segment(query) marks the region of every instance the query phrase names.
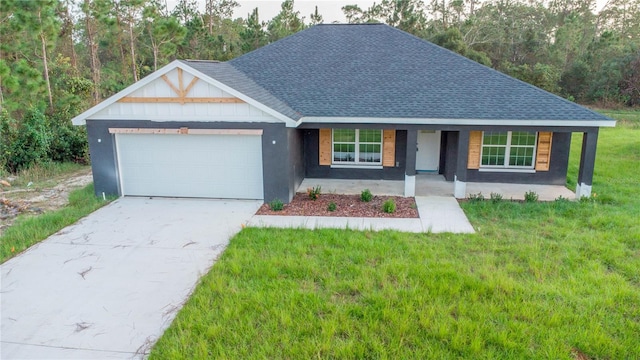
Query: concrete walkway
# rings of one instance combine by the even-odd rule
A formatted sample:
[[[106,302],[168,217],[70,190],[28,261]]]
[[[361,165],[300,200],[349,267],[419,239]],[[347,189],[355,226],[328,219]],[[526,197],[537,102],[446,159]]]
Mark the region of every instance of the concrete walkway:
[[[229,240],[257,210],[262,203],[257,201],[121,198],[68,227],[1,265],[1,300],[0,359],[120,359],[143,358],[168,326],[199,280],[225,248]]]
[[[474,233],[474,230],[458,203],[453,197],[432,196],[416,196],[416,203],[420,218],[399,219],[391,218],[357,218],[310,216],[286,216],[256,215],[248,222],[247,226],[262,227],[318,229],[329,228],[380,231],[384,230],[393,230],[417,233],[429,232],[434,233],[448,232],[455,233]]]

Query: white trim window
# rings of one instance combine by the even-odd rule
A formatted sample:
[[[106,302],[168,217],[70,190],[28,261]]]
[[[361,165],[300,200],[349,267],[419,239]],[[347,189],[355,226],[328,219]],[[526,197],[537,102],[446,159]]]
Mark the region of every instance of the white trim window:
[[[382,165],[382,130],[370,129],[332,129],[332,163],[338,165],[365,165],[363,166],[373,165],[377,166]]]
[[[537,138],[537,132],[517,131],[484,131],[482,142],[481,167],[486,168],[508,168],[533,169],[535,164],[535,157]]]

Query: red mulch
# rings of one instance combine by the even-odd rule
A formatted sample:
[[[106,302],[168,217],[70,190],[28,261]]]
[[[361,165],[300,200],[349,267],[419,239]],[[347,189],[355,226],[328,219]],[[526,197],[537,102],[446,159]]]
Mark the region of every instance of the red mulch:
[[[305,216],[324,216],[347,217],[373,217],[396,218],[418,218],[419,216],[414,197],[384,196],[374,196],[370,202],[362,202],[359,195],[321,194],[317,200],[311,200],[306,193],[297,193],[289,204],[285,204],[283,210],[279,211],[272,211],[268,204],[263,204],[256,214],[261,215]],[[382,204],[388,199],[394,199],[396,206],[396,211],[390,214],[382,211]],[[327,210],[328,206],[332,201],[336,204],[336,210],[332,212]]]

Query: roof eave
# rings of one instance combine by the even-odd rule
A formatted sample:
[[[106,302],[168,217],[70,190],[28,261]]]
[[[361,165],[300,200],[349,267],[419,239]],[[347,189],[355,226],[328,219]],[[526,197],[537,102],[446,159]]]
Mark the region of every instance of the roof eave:
[[[566,119],[548,120],[524,119],[452,119],[430,118],[391,118],[369,117],[332,117],[310,116],[304,116],[296,122],[298,126],[304,123],[325,123],[348,124],[368,124],[373,123],[403,125],[448,125],[471,126],[547,126],[570,127],[615,127],[617,121],[613,120],[596,119],[588,120],[570,120]]]

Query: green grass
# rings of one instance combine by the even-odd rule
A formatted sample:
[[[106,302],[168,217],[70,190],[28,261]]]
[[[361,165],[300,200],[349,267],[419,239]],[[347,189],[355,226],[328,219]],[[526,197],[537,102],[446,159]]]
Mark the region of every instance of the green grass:
[[[50,163],[37,164],[28,169],[20,171],[17,175],[12,176],[16,178],[12,182],[12,188],[21,187],[26,187],[29,182],[32,182],[31,187],[41,187],[54,186],[56,185],[55,180],[62,176],[66,176],[83,171],[87,171],[90,167],[88,165],[84,165],[68,162],[63,163],[53,162],[48,162]],[[12,175],[10,174],[0,168],[0,179],[4,179]]]
[[[25,250],[29,247],[45,239],[65,227],[74,223],[81,218],[101,207],[107,203],[94,195],[93,183],[83,188],[72,191],[69,196],[69,204],[59,210],[48,212],[38,216],[28,215],[20,215],[18,219],[0,236],[0,263],[4,262],[14,256]]]
[[[632,121],[620,123],[616,129],[601,129],[593,189],[597,196],[585,202],[558,201],[549,203],[469,202],[461,204],[477,231],[475,235],[381,233],[331,230],[312,231],[247,228],[237,235],[152,350],[151,359],[219,359],[377,358],[386,359],[455,358],[509,358],[574,359],[583,356],[596,359],[640,359],[640,167],[640,128],[633,124],[636,114],[630,114]],[[574,138],[569,178],[575,183],[580,138]]]

